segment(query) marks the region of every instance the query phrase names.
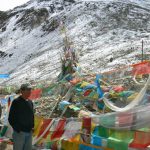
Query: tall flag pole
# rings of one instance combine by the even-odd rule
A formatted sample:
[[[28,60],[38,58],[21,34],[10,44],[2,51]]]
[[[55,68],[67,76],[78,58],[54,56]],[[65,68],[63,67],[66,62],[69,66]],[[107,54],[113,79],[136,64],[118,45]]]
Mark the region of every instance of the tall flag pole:
[[[74,68],[73,70],[75,63],[76,65],[76,55],[74,50],[71,46],[71,42],[70,42],[68,37],[67,35],[67,31],[65,25],[63,21],[61,21],[60,26],[61,32],[63,39],[64,44],[63,51],[64,54],[63,55],[61,58],[62,66],[62,75],[61,79],[62,78],[68,74],[70,74],[74,73]]]
[[[143,57],[144,53],[144,48],[143,50],[144,45],[144,41],[142,39],[142,63],[144,59]]]

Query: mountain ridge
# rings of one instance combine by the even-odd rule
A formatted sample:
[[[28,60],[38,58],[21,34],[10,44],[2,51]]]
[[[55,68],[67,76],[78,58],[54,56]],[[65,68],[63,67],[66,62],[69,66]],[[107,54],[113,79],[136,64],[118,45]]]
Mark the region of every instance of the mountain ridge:
[[[0,73],[9,73],[11,77],[10,79],[2,80],[1,83],[6,84],[20,84],[20,82],[26,82],[26,80],[50,80],[57,77],[61,70],[61,65],[60,58],[63,54],[63,38],[64,36],[61,32],[60,26],[62,21],[65,23],[67,35],[71,44],[71,48],[75,49],[78,54],[79,62],[81,67],[92,72],[103,72],[118,67],[138,62],[140,61],[138,56],[141,54],[141,41],[144,40],[144,53],[150,54],[149,46],[150,28],[150,3],[146,0],[142,1],[138,0],[134,0],[122,1],[118,0],[114,1],[113,0],[87,1],[76,1],[68,0],[63,1],[45,0],[32,0],[27,3],[6,12],[0,12],[0,51],[6,55],[0,56]],[[149,54],[148,56],[144,59],[149,59]]]

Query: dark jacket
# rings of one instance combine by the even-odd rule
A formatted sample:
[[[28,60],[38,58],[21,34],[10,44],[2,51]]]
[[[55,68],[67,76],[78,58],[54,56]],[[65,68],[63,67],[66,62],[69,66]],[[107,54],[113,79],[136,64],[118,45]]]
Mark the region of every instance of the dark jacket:
[[[8,120],[13,129],[18,132],[22,131],[25,132],[30,132],[34,126],[34,116],[33,105],[32,101],[28,101],[24,99],[20,96],[21,97],[16,98],[12,103],[9,114],[9,116]]]

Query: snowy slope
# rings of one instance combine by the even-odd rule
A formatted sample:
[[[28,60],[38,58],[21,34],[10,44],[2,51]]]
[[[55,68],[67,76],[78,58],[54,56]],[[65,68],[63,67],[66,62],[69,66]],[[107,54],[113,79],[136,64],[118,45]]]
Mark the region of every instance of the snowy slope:
[[[0,80],[5,84],[16,84],[30,80],[43,80],[47,79],[50,80],[59,74],[61,65],[60,60],[60,56],[64,54],[62,53],[63,45],[63,36],[60,29],[60,25],[61,21],[64,21],[66,26],[67,34],[72,44],[71,47],[75,49],[78,53],[79,61],[81,66],[86,69],[93,72],[102,72],[117,67],[133,63],[140,61],[137,55],[141,54],[141,41],[144,40],[144,53],[150,54],[150,1],[148,0],[80,0],[32,0],[25,4],[7,12],[0,12],[0,52],[3,52],[0,58],[0,73],[7,73],[11,74],[11,78],[8,80]],[[110,58],[114,59],[110,63]],[[149,55],[146,55],[148,60]]]

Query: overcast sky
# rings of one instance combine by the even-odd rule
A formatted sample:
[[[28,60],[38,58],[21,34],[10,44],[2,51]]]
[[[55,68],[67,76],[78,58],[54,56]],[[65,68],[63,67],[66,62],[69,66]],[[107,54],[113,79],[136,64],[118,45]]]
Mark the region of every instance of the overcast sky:
[[[28,1],[30,0],[0,0],[0,11],[5,11],[11,9],[12,9],[17,6],[21,5],[27,2]]]

